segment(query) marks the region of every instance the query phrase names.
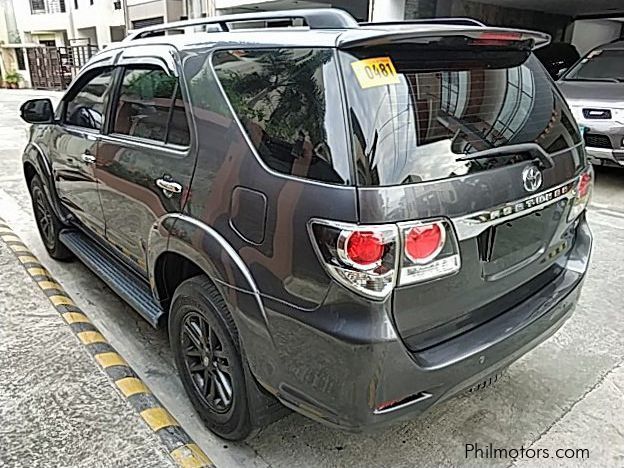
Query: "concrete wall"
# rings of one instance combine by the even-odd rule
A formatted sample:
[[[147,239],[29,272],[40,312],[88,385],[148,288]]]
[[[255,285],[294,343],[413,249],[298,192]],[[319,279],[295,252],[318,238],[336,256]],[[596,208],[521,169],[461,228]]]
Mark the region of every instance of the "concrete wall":
[[[74,9],[74,0],[65,0],[66,13],[35,14],[31,13],[29,0],[14,0],[13,3],[19,31],[24,38],[36,42],[41,39],[50,39],[49,35],[53,35],[58,46],[65,45],[65,38],[69,39],[91,37],[91,43],[101,47],[111,43],[110,26],[124,26],[123,10],[114,10],[112,1],[98,1],[91,5],[89,0],[78,0],[78,9]]]
[[[157,17],[161,17],[165,18],[166,14],[165,4],[165,0],[127,0],[128,9],[128,13],[130,24],[134,21]]]
[[[76,37],[84,36],[77,33],[79,29],[95,28],[95,41],[92,40],[91,44],[97,44],[100,48],[112,42],[110,31],[111,26],[124,26],[124,17],[122,9],[116,10],[113,7],[113,1],[96,1],[91,6],[89,0],[78,0],[78,9],[74,11],[73,6],[74,0],[66,0],[66,5],[72,9],[72,16]]]
[[[579,20],[574,22],[571,43],[576,46],[580,54],[584,55],[597,46],[611,41],[620,37],[623,23],[618,21],[598,20]]]
[[[403,20],[405,15],[405,0],[375,0],[372,5],[371,20],[377,22]]]

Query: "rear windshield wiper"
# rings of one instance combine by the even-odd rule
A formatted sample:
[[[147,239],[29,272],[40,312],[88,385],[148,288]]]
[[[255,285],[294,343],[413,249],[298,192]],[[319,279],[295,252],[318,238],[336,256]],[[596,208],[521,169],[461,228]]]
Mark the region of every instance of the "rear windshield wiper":
[[[456,159],[457,162],[467,161],[484,158],[493,158],[502,156],[515,155],[519,153],[527,153],[539,160],[541,168],[547,169],[553,167],[554,165],[552,158],[542,147],[535,143],[525,143],[510,145],[469,153],[465,153],[464,156]]]

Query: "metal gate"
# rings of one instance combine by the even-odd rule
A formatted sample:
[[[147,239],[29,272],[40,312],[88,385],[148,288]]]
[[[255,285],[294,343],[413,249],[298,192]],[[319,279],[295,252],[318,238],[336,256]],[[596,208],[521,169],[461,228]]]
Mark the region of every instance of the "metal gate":
[[[92,45],[75,45],[77,46],[59,47],[39,47],[27,49],[27,54],[32,86],[37,89],[48,89],[61,90],[66,89],[78,72],[97,51],[97,47]]]

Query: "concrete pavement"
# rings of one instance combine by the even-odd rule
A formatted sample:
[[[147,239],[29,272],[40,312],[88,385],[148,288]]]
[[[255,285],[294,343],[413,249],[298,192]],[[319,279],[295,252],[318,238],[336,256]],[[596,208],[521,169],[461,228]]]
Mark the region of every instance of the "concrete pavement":
[[[128,466],[159,467],[175,466],[157,437],[113,388],[106,376],[95,364],[91,357],[37,285],[28,275],[6,243],[0,240],[0,358],[0,466],[15,467],[65,467]]]
[[[621,366],[624,361],[624,296],[620,290],[624,271],[624,171],[597,170],[597,183],[589,218],[595,237],[595,249],[591,267],[579,305],[573,317],[554,337],[516,363],[495,386],[475,395],[448,401],[420,419],[379,432],[355,435],[332,430],[294,414],[270,426],[254,439],[244,444],[224,443],[205,430],[188,402],[175,371],[164,331],[154,331],[80,263],[57,263],[48,258],[36,232],[20,164],[21,150],[25,144],[26,126],[16,117],[19,104],[30,96],[29,91],[0,91],[0,213],[14,228],[124,357],[195,440],[219,466],[291,467],[296,466],[510,466],[624,466],[624,373]],[[507,449],[548,449],[550,457],[538,459],[534,457],[474,458],[466,455],[466,444]],[[556,449],[589,450],[589,459],[582,458],[583,452],[575,452],[573,458],[555,459]]]

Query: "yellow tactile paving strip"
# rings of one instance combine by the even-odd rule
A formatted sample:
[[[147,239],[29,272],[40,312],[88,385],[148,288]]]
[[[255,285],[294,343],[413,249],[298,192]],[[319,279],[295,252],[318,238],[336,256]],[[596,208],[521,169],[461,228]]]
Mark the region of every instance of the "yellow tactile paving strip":
[[[214,463],[205,454],[192,440],[175,419],[162,405],[122,357],[114,349],[63,289],[36,257],[4,221],[0,217],[0,239],[9,247],[32,278],[39,286],[82,344],[88,349],[98,364],[108,376],[119,392],[134,408],[145,422],[160,438],[167,448],[172,459],[180,466],[186,468],[215,467]]]

